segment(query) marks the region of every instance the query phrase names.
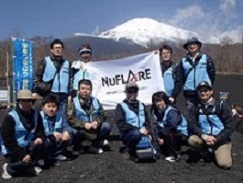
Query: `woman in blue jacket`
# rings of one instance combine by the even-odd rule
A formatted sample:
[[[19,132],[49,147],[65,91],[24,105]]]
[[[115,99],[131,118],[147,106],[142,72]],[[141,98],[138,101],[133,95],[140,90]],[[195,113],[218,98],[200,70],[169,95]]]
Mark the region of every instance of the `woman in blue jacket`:
[[[180,159],[180,150],[181,146],[186,140],[188,135],[187,128],[187,122],[185,119],[177,109],[171,105],[170,104],[169,98],[166,94],[165,92],[161,91],[154,93],[152,97],[152,103],[151,112],[155,120],[155,127],[157,134],[157,138],[158,142],[162,149],[162,153],[167,157],[164,159],[172,163],[175,162]]]

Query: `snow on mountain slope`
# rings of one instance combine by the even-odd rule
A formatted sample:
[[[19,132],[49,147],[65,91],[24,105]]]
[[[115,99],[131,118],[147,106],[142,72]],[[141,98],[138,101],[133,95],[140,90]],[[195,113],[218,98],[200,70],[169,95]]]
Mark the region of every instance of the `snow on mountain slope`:
[[[177,42],[184,41],[191,37],[196,37],[201,38],[201,36],[194,32],[185,30],[166,24],[157,21],[149,18],[136,18],[131,20],[130,20],[123,24],[119,25],[114,28],[101,33],[98,37],[113,39],[117,41],[125,40],[129,40],[137,44],[147,47],[148,45],[155,44],[161,42],[165,40],[168,41]]]

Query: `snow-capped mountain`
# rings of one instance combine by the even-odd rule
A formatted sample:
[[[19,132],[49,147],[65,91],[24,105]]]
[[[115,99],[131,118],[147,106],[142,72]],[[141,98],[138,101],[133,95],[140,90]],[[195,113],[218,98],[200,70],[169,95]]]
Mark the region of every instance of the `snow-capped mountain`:
[[[162,42],[163,41],[179,42],[184,41],[191,37],[197,37],[201,40],[201,36],[195,32],[189,31],[172,26],[149,18],[136,18],[126,22],[123,24],[119,25],[114,28],[101,33],[99,37],[112,39],[118,41],[130,41],[134,43],[138,44],[142,46],[147,47],[152,44],[157,44]]]

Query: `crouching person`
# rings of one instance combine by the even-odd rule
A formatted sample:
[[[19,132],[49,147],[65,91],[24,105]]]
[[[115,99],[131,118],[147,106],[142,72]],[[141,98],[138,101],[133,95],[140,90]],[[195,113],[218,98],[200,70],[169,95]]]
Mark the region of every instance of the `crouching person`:
[[[9,179],[16,175],[21,174],[26,174],[37,175],[43,170],[37,166],[37,161],[42,158],[43,152],[44,129],[43,127],[41,115],[35,110],[31,108],[34,102],[34,98],[32,98],[32,94],[30,90],[20,90],[17,94],[17,104],[16,108],[9,112],[2,123],[1,134],[2,139],[1,144],[2,153],[8,162],[3,165],[2,179]]]
[[[173,163],[179,160],[181,156],[180,152],[181,150],[181,146],[187,144],[188,134],[188,124],[186,120],[178,110],[170,104],[169,98],[166,94],[165,92],[161,91],[162,92],[157,92],[153,94],[152,99],[152,103],[151,112],[155,120],[155,130],[157,134],[158,145],[159,144],[161,148],[161,153],[165,155],[165,160],[170,162]]]
[[[134,160],[138,160],[155,159],[159,157],[156,150],[152,144],[151,125],[147,113],[145,109],[145,105],[137,99],[139,88],[137,84],[133,83],[127,83],[125,90],[126,95],[126,99],[124,100],[116,106],[115,113],[117,126],[119,130],[120,134],[120,138],[123,143],[126,147],[126,149],[123,153],[127,156],[125,157]]]
[[[188,119],[189,127],[191,134],[188,141],[191,146],[195,148],[193,152],[188,160],[190,162],[196,162],[201,158],[207,162],[211,162],[214,158],[217,165],[221,168],[226,169],[230,169],[232,165],[232,157],[231,152],[232,146],[231,142],[230,137],[233,131],[233,122],[231,110],[228,106],[224,100],[216,101],[213,97],[213,90],[211,85],[207,81],[202,81],[197,88],[197,92],[200,99],[200,103],[196,106],[192,106],[188,112]]]
[[[111,124],[105,121],[105,117],[103,108],[101,104],[97,98],[91,96],[92,90],[92,85],[91,81],[86,79],[81,79],[78,84],[79,88],[79,92],[77,96],[73,98],[72,103],[68,107],[68,120],[69,124],[73,127],[74,131],[74,135],[73,144],[74,144],[73,151],[77,154],[84,152],[88,152],[97,154],[98,153],[103,153],[103,146],[108,144],[107,138],[108,138],[112,128]]]
[[[71,145],[72,129],[68,124],[65,118],[63,118],[63,114],[61,114],[60,110],[58,110],[60,106],[60,102],[56,95],[52,94],[48,94],[50,95],[45,96],[42,101],[42,108],[41,115],[43,120],[43,124],[45,131],[46,138],[45,143],[46,154],[47,156],[45,159],[59,160],[62,161],[66,160],[67,158],[65,155],[67,145]]]

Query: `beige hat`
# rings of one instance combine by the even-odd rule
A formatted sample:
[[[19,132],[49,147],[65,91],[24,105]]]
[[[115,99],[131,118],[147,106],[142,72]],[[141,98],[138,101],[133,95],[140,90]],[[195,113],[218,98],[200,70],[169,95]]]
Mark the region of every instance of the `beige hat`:
[[[34,100],[36,99],[32,97],[32,92],[29,90],[25,89],[23,90],[19,90],[17,94],[17,100]]]

